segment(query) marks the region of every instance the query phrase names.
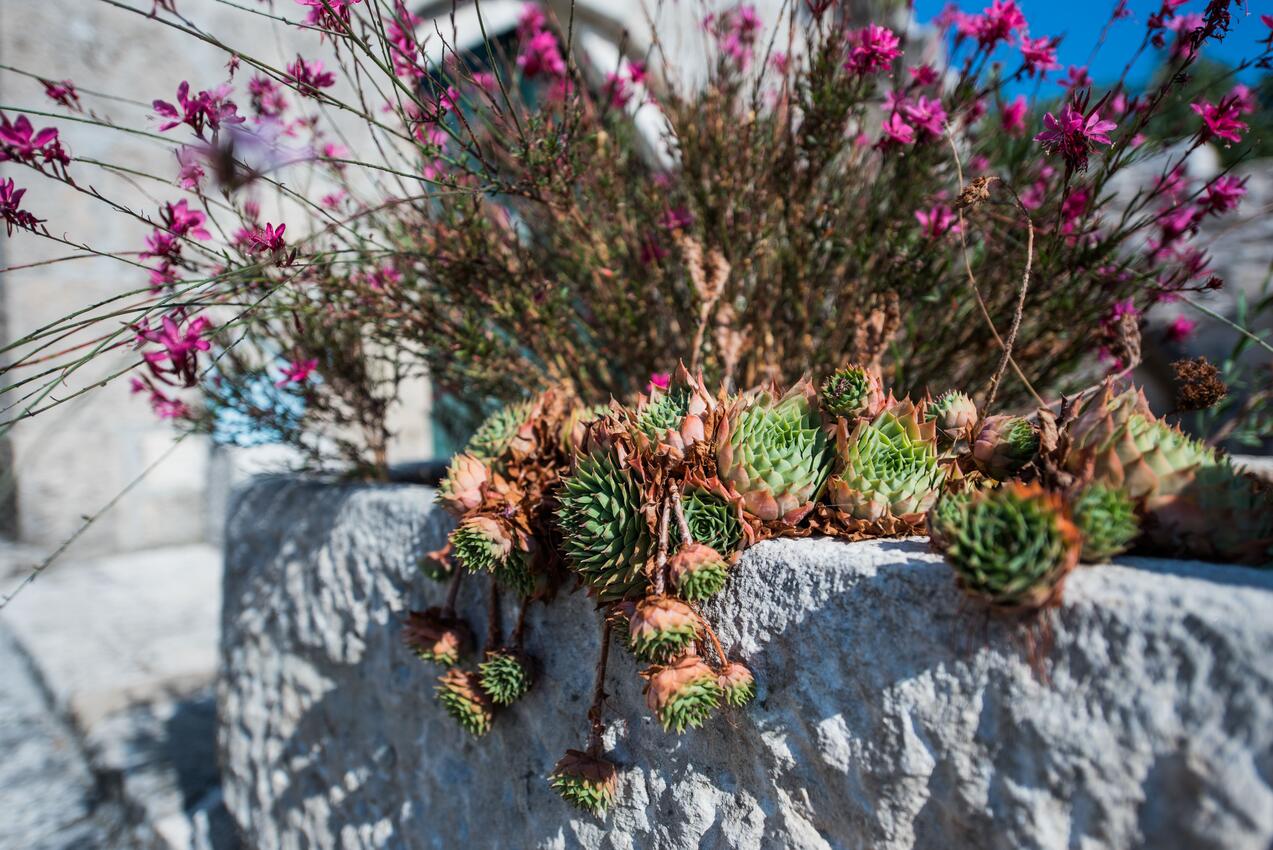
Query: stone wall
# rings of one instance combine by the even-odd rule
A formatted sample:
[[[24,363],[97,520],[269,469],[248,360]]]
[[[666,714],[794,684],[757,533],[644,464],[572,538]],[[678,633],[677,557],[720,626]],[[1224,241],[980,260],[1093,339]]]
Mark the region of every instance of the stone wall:
[[[261,480],[240,491],[228,521],[219,703],[219,742],[227,806],[250,841],[260,848],[909,848],[1198,848],[1267,850],[1273,838],[1273,573],[1196,563],[1138,559],[1077,572],[1037,651],[1045,670],[1032,669],[1026,632],[989,619],[960,600],[947,567],[919,541],[771,541],[749,550],[710,615],[726,645],[756,671],[760,691],[755,705],[680,737],[664,734],[643,708],[635,665],[622,650],[612,654],[607,749],[622,768],[619,802],[604,820],[582,815],[558,800],[543,778],[564,749],[582,745],[598,631],[591,603],[580,593],[532,610],[527,648],[543,663],[543,680],[480,741],[464,736],[431,698],[435,669],[414,659],[399,643],[402,612],[439,602],[444,591],[415,572],[416,555],[438,543],[449,522],[431,507],[431,490],[406,486],[352,486],[278,478]],[[475,581],[461,590],[460,607],[480,635],[485,604]]]

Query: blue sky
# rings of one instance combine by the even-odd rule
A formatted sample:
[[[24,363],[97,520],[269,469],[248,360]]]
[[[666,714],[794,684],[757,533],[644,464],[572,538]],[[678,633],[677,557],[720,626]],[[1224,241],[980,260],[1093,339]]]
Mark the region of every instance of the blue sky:
[[[1016,0],[1029,22],[1031,37],[1065,35],[1058,57],[1062,65],[1083,64],[1091,52],[1114,5],[1113,0]],[[1091,77],[1098,83],[1116,78],[1128,58],[1140,43],[1146,19],[1160,7],[1160,0],[1130,0],[1129,6],[1134,16],[1116,23],[1090,67]],[[1247,12],[1237,9],[1234,14],[1234,26],[1223,44],[1209,43],[1203,54],[1233,62],[1259,53],[1257,42],[1269,33],[1258,17],[1273,11],[1266,0],[1247,0]],[[948,0],[916,0],[916,16],[925,23],[940,11]],[[1131,82],[1142,81],[1154,65],[1153,55],[1142,58],[1133,72]],[[977,12],[989,5],[990,0],[956,0],[964,12]],[[1205,0],[1191,0],[1179,12],[1201,12],[1206,4]],[[1248,79],[1261,73],[1243,75]]]

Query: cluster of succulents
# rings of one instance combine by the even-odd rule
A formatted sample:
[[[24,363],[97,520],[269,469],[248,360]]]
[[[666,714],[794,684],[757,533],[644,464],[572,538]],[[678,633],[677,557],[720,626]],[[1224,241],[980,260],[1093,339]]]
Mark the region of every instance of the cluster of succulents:
[[[816,386],[808,379],[785,391],[771,385],[743,393],[711,392],[682,366],[666,385],[626,405],[588,406],[554,393],[495,413],[451,464],[438,497],[460,520],[440,558],[453,563],[448,606],[410,614],[403,634],[419,658],[447,667],[437,690],[439,701],[465,730],[481,736],[495,723],[498,711],[528,694],[534,665],[522,649],[520,622],[513,645],[503,645],[495,623],[476,669],[461,666],[472,638],[451,607],[458,582],[467,574],[486,578],[497,606],[500,590],[545,603],[564,582],[584,588],[601,609],[602,640],[586,750],[569,750],[548,780],[566,801],[600,815],[617,795],[619,774],[603,753],[605,682],[611,640],[641,664],[646,707],[667,733],[681,734],[704,726],[721,710],[741,709],[757,697],[757,679],[744,664],[728,655],[702,606],[725,591],[742,549],[767,537],[819,533],[856,538],[926,534],[952,567],[957,589],[998,613],[1037,612],[1060,601],[1064,583],[1079,563],[1100,563],[1135,546],[1256,563],[1273,557],[1273,498],[1209,448],[1156,419],[1135,390],[1082,397],[1058,416],[1046,408],[1030,416],[986,415],[958,389],[918,400],[897,399],[872,369],[850,364]]]

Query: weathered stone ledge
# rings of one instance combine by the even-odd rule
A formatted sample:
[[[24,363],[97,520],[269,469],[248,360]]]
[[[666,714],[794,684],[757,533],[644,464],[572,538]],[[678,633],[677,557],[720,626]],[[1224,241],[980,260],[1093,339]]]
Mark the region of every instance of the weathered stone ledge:
[[[604,821],[579,814],[560,802],[542,778],[565,748],[582,745],[597,631],[591,604],[581,594],[533,610],[527,648],[542,661],[547,676],[479,742],[465,737],[431,699],[435,670],[411,657],[399,643],[399,617],[404,610],[438,603],[444,591],[415,572],[417,553],[437,545],[449,521],[431,507],[432,491],[412,486],[351,486],[280,478],[259,480],[239,492],[227,526],[219,737],[227,805],[257,848],[595,847],[614,848],[1210,848],[1268,850],[1273,830],[1273,573],[1197,563],[1139,559],[1078,571],[1051,622],[1045,681],[1030,665],[1023,630],[990,620],[955,594],[949,569],[919,541],[770,541],[749,550],[711,614],[724,642],[755,671],[761,688],[756,705],[680,737],[665,735],[643,708],[635,664],[622,652],[612,656],[609,748],[622,769],[621,800]],[[481,633],[485,602],[471,582],[461,594],[461,609]]]

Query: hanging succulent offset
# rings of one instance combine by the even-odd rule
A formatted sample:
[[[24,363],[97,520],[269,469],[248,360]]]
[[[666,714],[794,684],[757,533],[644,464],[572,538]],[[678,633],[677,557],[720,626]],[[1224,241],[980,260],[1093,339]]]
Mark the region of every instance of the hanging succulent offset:
[[[667,385],[626,405],[586,406],[553,392],[495,414],[447,471],[438,498],[460,520],[438,560],[452,563],[447,605],[408,615],[403,638],[420,658],[448,667],[436,688],[438,702],[471,734],[488,732],[501,709],[528,696],[535,664],[521,649],[526,610],[532,602],[548,602],[562,582],[576,581],[597,601],[602,634],[586,749],[568,751],[548,777],[565,801],[602,816],[618,790],[617,768],[603,757],[605,683],[612,644],[642,663],[646,707],[668,733],[683,734],[707,724],[719,711],[745,708],[759,690],[751,669],[729,655],[698,605],[727,589],[742,548],[766,537],[818,533],[860,537],[929,533],[933,547],[944,554],[963,594],[1002,614],[1055,605],[1077,561],[1102,562],[1134,545],[1256,563],[1273,559],[1273,503],[1268,489],[1239,474],[1213,451],[1154,418],[1139,392],[1105,393],[1081,402],[1062,421],[1045,409],[1032,417],[980,415],[969,397],[955,390],[918,404],[893,398],[873,371],[850,365],[821,382],[819,393],[807,379],[785,393],[772,386],[739,395],[709,394],[700,378],[679,367]],[[487,581],[492,594],[486,646],[475,669],[462,666],[473,637],[454,611],[455,595],[465,575]],[[500,589],[523,599],[517,626],[506,643],[498,618]]]

